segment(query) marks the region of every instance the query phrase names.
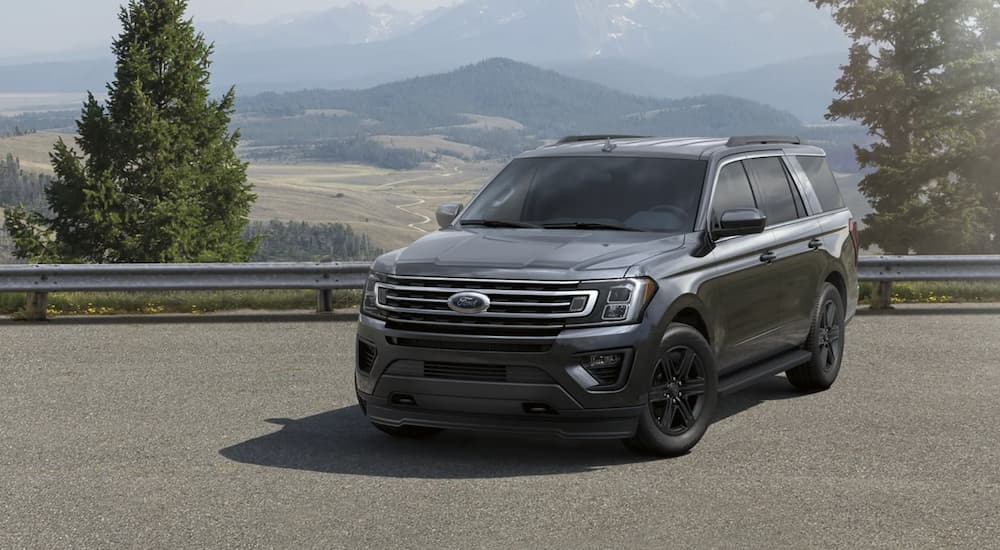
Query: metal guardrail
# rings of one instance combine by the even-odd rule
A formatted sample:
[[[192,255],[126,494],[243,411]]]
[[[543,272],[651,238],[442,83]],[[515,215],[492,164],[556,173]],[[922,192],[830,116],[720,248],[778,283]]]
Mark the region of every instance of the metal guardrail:
[[[75,291],[136,291],[203,290],[294,289],[311,289],[317,291],[317,311],[324,312],[332,311],[332,290],[363,288],[371,265],[367,263],[249,263],[245,264],[192,264],[18,265],[0,266],[0,292],[28,292],[25,315],[29,320],[44,320],[48,304],[48,293]]]
[[[887,309],[891,307],[892,284],[898,281],[959,281],[982,280],[1000,280],[1000,256],[953,255],[943,256],[866,256],[860,258],[858,280],[876,283],[871,300],[871,309]]]
[[[45,318],[49,293],[73,291],[237,290],[260,289],[312,289],[318,292],[318,312],[331,311],[333,289],[363,289],[370,264],[357,261],[353,263],[258,263],[234,264],[13,265],[0,266],[0,292],[28,292],[26,318],[40,320]],[[933,281],[1000,280],[1000,256],[866,256],[859,259],[859,280],[877,283],[872,299],[873,309],[884,309],[890,307],[892,283],[896,281]]]
[[[859,260],[859,279],[863,281],[877,282],[886,281],[945,281],[968,280],[1000,280],[1000,256],[864,256]]]

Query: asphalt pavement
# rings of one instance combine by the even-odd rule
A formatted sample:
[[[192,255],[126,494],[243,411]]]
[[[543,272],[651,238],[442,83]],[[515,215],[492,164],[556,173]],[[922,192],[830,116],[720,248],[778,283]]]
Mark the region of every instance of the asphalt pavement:
[[[888,315],[860,315],[848,329],[848,349],[840,380],[830,392],[797,394],[780,375],[727,399],[705,438],[688,456],[664,461],[634,455],[615,442],[576,442],[448,433],[427,441],[396,441],[370,428],[353,401],[354,318],[350,315],[321,318],[310,315],[58,319],[42,325],[0,321],[0,548],[833,548],[1000,548],[1000,306],[903,307]]]

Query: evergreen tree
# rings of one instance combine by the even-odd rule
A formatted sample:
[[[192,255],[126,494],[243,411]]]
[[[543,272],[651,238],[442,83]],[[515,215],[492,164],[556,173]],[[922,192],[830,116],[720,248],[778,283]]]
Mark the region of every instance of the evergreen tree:
[[[831,104],[828,119],[850,118],[863,122],[878,141],[868,148],[855,148],[860,166],[871,170],[860,186],[878,212],[864,218],[868,227],[862,235],[865,244],[876,244],[889,253],[977,253],[1000,252],[1000,134],[1000,2],[993,0],[810,0],[820,7],[832,7],[834,18],[853,40],[849,60],[835,90],[842,95]]]
[[[17,209],[7,212],[6,227],[16,243],[17,256],[42,261],[126,262],[244,261],[252,255],[257,242],[240,237],[255,198],[246,179],[246,166],[234,153],[240,136],[228,130],[234,99],[233,88],[219,100],[209,99],[210,57],[213,48],[184,16],[187,0],[131,0],[120,12],[122,32],[112,45],[116,60],[115,80],[108,85],[108,102],[103,106],[90,94],[77,124],[79,153],[60,140],[50,157],[57,177],[46,191],[51,218]]]

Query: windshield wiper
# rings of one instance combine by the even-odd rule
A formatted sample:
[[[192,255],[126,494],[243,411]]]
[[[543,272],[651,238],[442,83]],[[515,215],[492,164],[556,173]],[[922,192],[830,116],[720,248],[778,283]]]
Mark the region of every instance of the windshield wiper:
[[[636,228],[621,225],[593,222],[571,222],[567,223],[554,223],[544,224],[540,227],[547,229],[582,229],[605,230],[625,231],[636,232],[642,232],[643,230]]]
[[[507,220],[477,219],[470,220],[461,220],[460,223],[463,226],[478,226],[500,228],[538,228],[539,226],[533,224],[522,222]]]

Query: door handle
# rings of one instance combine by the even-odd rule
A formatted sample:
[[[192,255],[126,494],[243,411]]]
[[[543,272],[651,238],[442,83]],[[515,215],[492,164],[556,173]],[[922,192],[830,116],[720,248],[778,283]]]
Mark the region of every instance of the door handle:
[[[816,250],[820,249],[823,245],[823,241],[822,240],[817,238],[810,241],[808,245],[810,249]]]
[[[770,264],[776,260],[777,256],[774,252],[766,252],[759,257],[761,262]]]

